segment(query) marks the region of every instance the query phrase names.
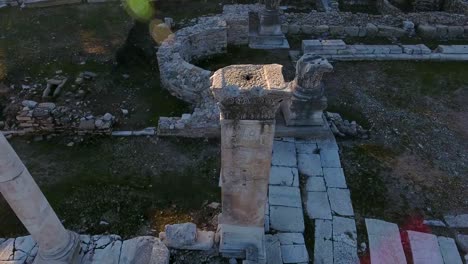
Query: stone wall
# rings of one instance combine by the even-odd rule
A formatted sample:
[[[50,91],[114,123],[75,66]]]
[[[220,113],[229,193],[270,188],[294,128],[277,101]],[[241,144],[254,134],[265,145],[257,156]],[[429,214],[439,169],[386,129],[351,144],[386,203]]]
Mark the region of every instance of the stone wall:
[[[445,0],[444,9],[444,10],[452,12],[457,13],[468,15],[468,1],[464,0]]]
[[[225,52],[227,47],[227,39],[226,22],[219,17],[208,17],[204,18],[200,18],[198,23],[193,26],[181,29],[164,41],[158,50],[157,55],[161,81],[163,86],[167,89],[175,96],[185,101],[192,103],[200,102],[202,98],[208,96],[206,92],[210,85],[210,80],[211,72],[196,66],[190,63],[191,61],[212,55]]]
[[[376,2],[376,6],[378,10],[381,14],[388,15],[398,15],[402,14],[402,11],[398,8],[393,5],[387,0],[377,0]]]
[[[256,3],[255,5],[224,5],[222,17],[226,21],[227,27],[227,40],[229,44],[238,45],[244,45],[248,44],[249,38],[249,13],[254,12],[259,12],[264,6]]]

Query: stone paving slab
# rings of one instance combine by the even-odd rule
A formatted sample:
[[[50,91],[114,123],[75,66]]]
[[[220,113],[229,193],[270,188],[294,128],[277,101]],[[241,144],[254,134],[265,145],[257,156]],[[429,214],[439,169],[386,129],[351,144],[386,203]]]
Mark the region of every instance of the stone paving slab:
[[[33,258],[36,256],[38,248],[36,243],[31,236],[22,236],[24,237],[19,237],[15,239],[14,246],[15,250],[13,258],[13,260],[21,261],[25,261],[29,257]]]
[[[354,216],[354,213],[352,205],[350,196],[350,192],[348,189],[328,188],[327,192],[328,194],[329,199],[332,212],[342,216]]]
[[[332,229],[332,220],[324,220],[316,219],[315,222],[315,226],[314,259],[313,263],[322,264],[333,264],[333,252]]]
[[[451,238],[445,237],[440,237],[440,235],[437,239],[442,257],[445,264],[462,264],[462,260],[460,255],[459,254],[455,241]]]
[[[0,261],[5,261],[12,260],[13,256],[14,247],[14,243],[15,239],[14,238],[10,238],[2,243],[1,245],[0,243]]]
[[[365,219],[366,226],[369,240],[369,247],[371,263],[374,264],[406,264],[406,257],[405,257],[402,245],[399,228],[396,224],[387,222],[381,220],[373,219]]]
[[[283,259],[283,263],[299,263],[304,262],[308,263],[309,259],[308,253],[306,248],[305,245],[281,245],[281,252]]]
[[[332,218],[331,210],[328,198],[328,196],[327,192],[307,192],[306,199],[306,210],[309,217],[313,219],[327,219],[331,220]]]
[[[462,214],[458,215],[448,215],[444,216],[444,218],[447,224],[452,228],[468,228],[468,214]]]
[[[273,165],[277,166],[296,167],[297,165],[296,156],[296,152],[295,143],[293,142],[289,142],[279,141],[275,140],[273,145],[272,164]]]
[[[342,263],[344,264],[359,263],[359,259],[357,255],[357,234],[355,220],[348,218],[334,216],[332,226],[333,224],[333,248],[334,262],[335,264]]]
[[[279,238],[275,235],[266,235],[265,238],[266,253],[267,259],[267,263],[270,264],[283,264],[283,262],[281,252],[280,242]]]
[[[302,203],[299,188],[295,187],[280,186],[276,186],[270,185],[269,188],[269,204],[272,205],[295,207],[302,208]]]
[[[327,149],[331,150],[333,149],[337,150],[339,149],[335,139],[332,133],[329,138],[326,138],[318,140],[317,141],[318,148],[321,150],[323,149]]]
[[[277,236],[278,237],[281,244],[282,245],[298,245],[305,244],[305,242],[304,237],[302,233],[278,233]]]
[[[304,233],[304,224],[303,213],[302,208],[293,207],[275,206],[270,206],[270,227],[275,230],[282,232],[297,232]]]
[[[322,167],[327,168],[341,168],[340,158],[337,150],[333,149],[320,149],[320,155]]]
[[[310,177],[315,176],[322,176],[323,174],[321,162],[319,154],[298,154],[298,167],[300,174]]]
[[[318,148],[316,143],[296,143],[296,147],[298,155],[299,154],[317,154]]]
[[[269,184],[272,185],[292,186],[297,187],[299,186],[299,176],[297,168],[283,167],[276,166],[272,166],[270,171],[270,175]]]
[[[444,263],[439,247],[437,238],[435,235],[419,232],[412,231],[408,231],[408,235],[411,249],[412,256],[414,264],[444,264]]]
[[[306,181],[306,188],[305,186],[306,191],[319,192],[325,192],[326,190],[325,182],[323,177],[308,177]]]
[[[344,172],[342,168],[323,168],[323,171],[326,184],[327,187],[338,188],[347,188],[346,180],[345,179]]]

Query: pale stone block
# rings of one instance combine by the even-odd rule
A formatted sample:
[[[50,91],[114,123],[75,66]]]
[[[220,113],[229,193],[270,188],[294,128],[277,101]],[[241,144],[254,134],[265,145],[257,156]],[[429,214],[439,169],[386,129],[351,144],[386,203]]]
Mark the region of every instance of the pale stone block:
[[[92,250],[88,251],[82,259],[81,264],[110,264],[119,263],[120,254],[122,245],[122,241],[117,240],[108,244],[104,247],[97,247]]]
[[[10,238],[2,243],[1,245],[0,243],[0,261],[7,261],[13,258],[14,252],[14,243],[15,239],[14,238]]]
[[[283,245],[298,245],[305,244],[305,242],[304,237],[302,233],[278,233],[277,235],[282,246]]]
[[[316,154],[318,150],[317,145],[316,143],[297,143],[296,145],[297,153],[300,154]]]
[[[323,177],[309,177],[307,178],[306,187],[306,191],[311,192],[325,192],[326,190],[325,182]]]
[[[291,142],[275,141],[273,145],[272,165],[280,166],[295,167],[297,166],[296,155],[296,151],[295,144]]]
[[[436,50],[437,52],[447,54],[468,54],[468,45],[439,45],[437,49]]]
[[[326,184],[327,188],[347,188],[346,180],[345,179],[344,172],[342,168],[323,168],[324,177]]]
[[[424,233],[412,231],[408,231],[408,235],[414,264],[442,264],[444,263],[439,247],[437,238],[435,235]]]
[[[307,192],[306,203],[306,210],[309,217],[313,219],[332,219],[332,216],[329,202],[327,193],[325,192]]]
[[[302,208],[292,207],[274,206],[270,206],[270,224],[272,229],[283,232],[304,232],[304,223]]]
[[[333,264],[333,252],[332,229],[332,220],[326,220],[316,219],[315,222],[315,234],[314,257],[314,263],[321,264]]]
[[[359,264],[359,259],[357,255],[357,236],[356,227],[354,219],[347,218],[334,216],[333,219],[333,245],[334,263],[338,263],[349,264],[354,263]]]
[[[254,227],[237,226],[233,225],[225,224],[221,224],[218,226],[220,237],[220,242],[219,249],[222,254],[227,257],[236,257],[236,258],[244,256],[245,258],[245,250],[250,247],[255,247],[258,251],[258,259],[266,260],[265,246],[264,242],[265,242],[264,228]]]
[[[319,154],[299,154],[297,155],[298,159],[298,169],[300,174],[310,177],[315,176],[323,176],[321,157]]]
[[[286,167],[272,166],[270,171],[270,175],[269,184],[272,185],[290,186],[294,186],[295,185],[295,181],[298,181],[299,176],[298,175],[298,171],[296,168]]]
[[[169,251],[165,245],[157,238],[149,236],[144,236],[126,240],[125,240],[122,245],[120,261],[119,264],[147,263],[154,263],[169,264]]]
[[[462,251],[466,253],[468,253],[468,235],[461,234],[457,234],[456,236],[456,240],[457,244]]]
[[[281,252],[280,243],[279,238],[275,235],[266,235],[265,238],[266,251],[267,263],[270,264],[283,264]]]
[[[14,260],[26,260],[27,257],[31,255],[31,253],[35,247],[37,251],[37,244],[33,239],[31,236],[22,236],[24,237],[19,237],[15,239],[14,246],[15,250],[14,255]]]
[[[301,199],[299,188],[295,187],[279,186],[274,186],[270,185],[269,188],[269,204],[272,205],[282,206],[295,207],[302,208],[302,204]]]
[[[349,189],[328,188],[327,193],[328,191],[328,195],[330,202],[331,210],[336,214],[343,216],[354,216],[354,213],[351,201]]]
[[[340,158],[337,150],[323,149],[321,149],[320,152],[320,156],[322,167],[335,168],[339,168],[341,167]]]
[[[387,222],[381,220],[373,219],[365,219],[366,226],[369,240],[369,247],[370,253],[371,263],[380,264],[407,264],[402,245],[399,228],[396,224]]]
[[[447,224],[452,228],[468,228],[468,214],[462,214],[458,215],[448,215],[444,216],[444,218]]]
[[[304,245],[281,245],[281,250],[283,259],[283,263],[293,263],[308,262],[309,260],[307,249]]]
[[[462,264],[461,256],[459,254],[455,241],[451,238],[446,237],[442,237],[438,236],[438,242],[441,253],[443,259],[445,264],[449,263],[452,264]]]

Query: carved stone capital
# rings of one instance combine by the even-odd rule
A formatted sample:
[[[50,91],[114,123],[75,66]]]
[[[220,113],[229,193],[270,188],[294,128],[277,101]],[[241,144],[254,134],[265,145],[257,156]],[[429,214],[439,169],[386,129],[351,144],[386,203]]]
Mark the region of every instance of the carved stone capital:
[[[221,69],[215,72],[211,79],[212,83],[211,90],[219,105],[222,119],[241,120],[274,120],[276,112],[281,102],[290,96],[290,91],[284,80],[282,73],[282,66],[277,64],[271,64],[269,65],[232,65]]]
[[[292,83],[292,89],[295,97],[300,98],[317,98],[323,95],[323,91],[322,80],[323,74],[333,71],[333,66],[325,59],[319,56],[311,54],[306,54],[297,61],[296,68],[296,75],[295,79]]]

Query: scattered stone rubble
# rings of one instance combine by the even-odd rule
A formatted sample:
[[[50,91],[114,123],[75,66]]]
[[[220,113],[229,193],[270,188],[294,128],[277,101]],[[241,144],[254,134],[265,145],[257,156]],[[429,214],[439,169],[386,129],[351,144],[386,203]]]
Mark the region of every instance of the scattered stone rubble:
[[[360,125],[355,121],[349,121],[342,118],[339,113],[326,112],[325,115],[329,124],[331,130],[335,136],[344,137],[355,137],[365,139],[369,138],[369,132]]]
[[[16,134],[42,133],[61,132],[71,131],[76,132],[79,134],[94,133],[99,134],[109,134],[116,119],[112,114],[107,113],[102,116],[94,116],[90,114],[83,116],[79,115],[74,111],[68,107],[64,106],[56,106],[56,104],[51,102],[46,102],[40,103],[30,100],[23,100],[19,111],[16,116],[16,123],[8,128],[15,130]]]

